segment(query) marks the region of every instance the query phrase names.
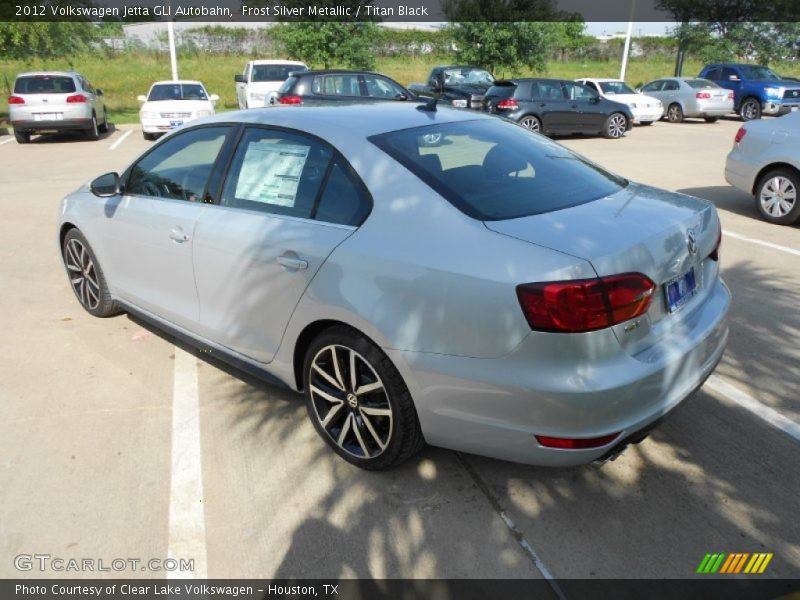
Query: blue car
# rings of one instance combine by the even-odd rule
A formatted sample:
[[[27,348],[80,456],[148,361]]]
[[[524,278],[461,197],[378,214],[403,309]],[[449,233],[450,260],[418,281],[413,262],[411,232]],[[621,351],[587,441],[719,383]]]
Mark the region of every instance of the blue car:
[[[800,84],[797,80],[781,77],[765,66],[742,64],[711,64],[705,66],[698,76],[713,81],[719,85],[734,92],[734,106],[737,113],[746,121],[760,118],[762,114],[779,115],[800,108]]]

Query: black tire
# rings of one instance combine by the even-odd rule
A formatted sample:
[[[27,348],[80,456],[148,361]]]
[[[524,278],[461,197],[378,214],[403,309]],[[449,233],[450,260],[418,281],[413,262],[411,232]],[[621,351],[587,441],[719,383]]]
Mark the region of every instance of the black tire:
[[[623,113],[613,113],[607,117],[604,125],[602,135],[609,139],[618,139],[624,136],[628,128],[628,119]]]
[[[93,112],[90,127],[86,130],[85,135],[86,139],[91,141],[95,141],[99,139],[99,132],[97,120],[96,116]]]
[[[122,312],[110,295],[104,275],[95,255],[82,233],[78,229],[74,228],[69,230],[65,236],[62,248],[62,258],[72,288],[82,307],[91,315],[102,318],[113,316]]]
[[[104,117],[103,122],[99,125],[98,129],[100,133],[104,133],[102,134],[108,133],[109,129],[109,125],[107,112],[104,106]]]
[[[789,169],[782,168],[769,171],[759,179],[755,189],[755,201],[757,210],[765,221],[778,225],[792,225],[800,220],[800,173]],[[779,193],[781,200],[773,200]]]
[[[308,348],[304,362],[303,379],[308,415],[318,433],[337,454],[352,464],[367,470],[382,470],[398,465],[418,452],[425,443],[411,396],[400,374],[385,353],[375,344],[353,329],[345,326],[336,326],[322,332]],[[355,386],[351,377],[351,364],[355,364]],[[375,388],[363,391],[356,395],[356,391],[365,388]]]
[[[718,122],[720,118],[718,117],[705,117],[704,119],[706,123],[713,123],[711,124]]]
[[[640,125],[646,126],[649,126],[653,124],[653,121],[642,121],[641,120]]]
[[[538,133],[543,133],[541,120],[534,115],[525,115],[519,120],[519,124],[530,131]]]
[[[31,139],[31,132],[26,132],[14,130],[15,140],[20,144],[26,144],[30,143]]]
[[[674,123],[681,123],[684,119],[684,114],[681,106],[677,103],[673,103],[668,107],[667,112],[667,118],[669,122]]]
[[[757,98],[749,97],[744,100],[741,105],[739,111],[740,117],[745,121],[755,120],[760,119],[762,114],[761,103]]]

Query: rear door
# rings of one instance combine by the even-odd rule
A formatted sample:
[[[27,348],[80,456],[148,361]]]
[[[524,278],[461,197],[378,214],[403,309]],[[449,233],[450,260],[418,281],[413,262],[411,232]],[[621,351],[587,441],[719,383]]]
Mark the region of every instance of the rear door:
[[[236,149],[217,205],[209,205],[199,219],[195,239],[194,267],[200,304],[201,335],[254,360],[269,363],[277,350],[290,317],[310,281],[334,248],[351,235],[368,213],[370,203],[367,193],[347,164],[333,149],[319,141],[295,132],[272,128],[253,126],[245,129]]]
[[[577,120],[577,111],[569,107],[565,94],[560,81],[552,80],[541,80],[536,82],[535,91],[538,95],[534,100],[534,105],[540,112],[544,130],[553,133],[571,132]]]
[[[209,176],[218,154],[230,130],[230,126],[209,126],[190,129],[174,135],[156,146],[131,167],[126,175],[124,195],[107,200],[104,222],[98,228],[103,236],[104,259],[108,264],[109,280],[121,298],[189,330],[196,330],[199,310],[192,260],[195,243],[194,237],[196,221],[207,205],[202,202]]]

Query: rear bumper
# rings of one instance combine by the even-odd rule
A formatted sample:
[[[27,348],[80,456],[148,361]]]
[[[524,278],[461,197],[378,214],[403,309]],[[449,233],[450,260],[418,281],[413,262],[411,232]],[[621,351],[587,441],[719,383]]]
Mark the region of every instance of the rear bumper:
[[[724,174],[725,180],[732,186],[748,194],[752,194],[753,192],[755,170],[754,165],[746,160],[739,160],[734,151],[727,156]]]
[[[698,388],[713,371],[723,354],[728,334],[725,318],[730,306],[730,293],[719,279],[705,302],[683,321],[674,335],[637,355],[630,356],[621,350],[605,356],[577,359],[560,356],[558,334],[532,334],[512,353],[496,360],[385,350],[409,383],[425,438],[430,444],[516,462],[552,466],[572,466],[597,460],[614,451],[617,445],[640,432],[675,408]],[[566,450],[546,448],[538,444],[535,435],[574,438],[598,437],[619,432],[618,436],[606,446],[583,450]],[[609,335],[610,339],[587,338],[587,349],[616,342],[611,331],[577,335]]]
[[[53,131],[64,131],[87,130],[91,128],[91,118],[81,118],[79,119],[68,119],[49,121],[19,120],[11,120],[11,124],[16,131],[36,133],[34,132]]]

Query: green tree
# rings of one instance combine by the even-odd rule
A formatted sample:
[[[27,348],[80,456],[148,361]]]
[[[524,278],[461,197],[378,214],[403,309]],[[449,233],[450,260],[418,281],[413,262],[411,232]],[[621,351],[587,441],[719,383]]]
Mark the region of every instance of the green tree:
[[[560,49],[573,49],[582,43],[584,23],[574,14],[557,11],[553,0],[444,0],[444,12],[450,21],[458,60],[488,69],[493,72],[506,70],[513,71],[524,66],[537,70],[545,70],[548,57]]]
[[[0,58],[30,60],[37,58],[55,58],[75,55],[87,50],[100,38],[100,29],[92,23],[84,22],[51,22],[38,21],[34,22],[0,22]]]
[[[265,0],[266,4],[273,6],[279,4],[285,7],[302,9],[306,12],[297,19],[284,19],[272,29],[273,37],[283,48],[289,58],[301,60],[314,67],[332,68],[336,66],[363,69],[373,69],[375,64],[374,46],[379,38],[379,32],[373,17],[368,16],[364,7],[372,4],[372,0],[320,0],[310,3],[305,0]],[[307,12],[312,4],[317,10],[330,13],[310,17]],[[349,16],[342,16],[341,9],[346,9]]]

